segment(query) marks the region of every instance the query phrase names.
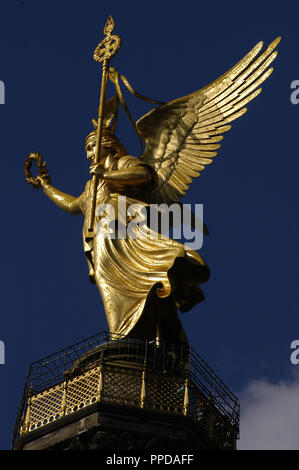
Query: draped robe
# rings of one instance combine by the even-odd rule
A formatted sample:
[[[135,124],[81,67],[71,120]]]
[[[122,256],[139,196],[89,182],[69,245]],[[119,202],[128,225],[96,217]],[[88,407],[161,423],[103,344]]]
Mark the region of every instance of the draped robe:
[[[177,314],[177,308],[186,311],[204,298],[197,284],[206,281],[209,275],[209,269],[199,254],[191,250],[186,251],[184,245],[172,239],[154,232],[145,224],[135,226],[134,230],[123,237],[119,237],[120,232],[127,228],[132,217],[126,209],[136,203],[145,205],[142,200],[143,191],[150,191],[151,187],[136,188],[99,180],[96,197],[95,235],[93,239],[89,239],[86,218],[83,228],[83,246],[90,270],[90,278],[96,283],[102,297],[110,332],[126,336],[145,336],[149,339],[155,339],[159,328],[164,341],[173,341],[188,342]],[[113,164],[105,165],[107,170],[123,170],[146,164],[133,156],[124,156],[114,160]],[[84,191],[79,199],[82,212],[86,215],[91,199],[91,181],[88,181]],[[122,196],[122,212],[119,218],[119,196]],[[152,174],[152,186],[155,180],[154,170],[149,168]],[[107,206],[102,205],[109,205],[112,211],[107,210]]]

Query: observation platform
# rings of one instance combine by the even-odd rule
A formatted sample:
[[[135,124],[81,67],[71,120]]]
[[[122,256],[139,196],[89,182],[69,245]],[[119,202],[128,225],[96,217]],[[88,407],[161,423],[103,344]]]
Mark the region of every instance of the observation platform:
[[[143,339],[131,339],[102,332],[31,364],[29,369],[14,428],[12,449],[110,449],[143,449],[164,448],[235,449],[238,436],[240,407],[238,399],[194,350],[184,344],[156,344]]]

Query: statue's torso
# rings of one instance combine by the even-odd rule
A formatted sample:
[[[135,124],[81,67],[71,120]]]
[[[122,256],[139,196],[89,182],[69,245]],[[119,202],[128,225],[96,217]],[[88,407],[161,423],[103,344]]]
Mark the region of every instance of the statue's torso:
[[[143,200],[143,191],[136,187],[132,186],[127,186],[112,182],[107,183],[106,181],[100,179],[98,184],[96,196],[96,205],[95,224],[97,227],[96,233],[105,233],[106,228],[112,220],[117,220],[126,225],[133,217],[127,209],[134,204],[144,205]],[[107,157],[103,165],[107,171],[125,170],[133,167],[144,166],[143,162],[139,158],[127,155],[117,159],[112,157]],[[87,214],[92,198],[92,182],[90,179],[86,184],[85,189],[80,198],[80,205],[83,214]],[[87,219],[85,219],[83,230],[83,240],[85,253],[92,250],[92,240],[89,239],[88,234]]]

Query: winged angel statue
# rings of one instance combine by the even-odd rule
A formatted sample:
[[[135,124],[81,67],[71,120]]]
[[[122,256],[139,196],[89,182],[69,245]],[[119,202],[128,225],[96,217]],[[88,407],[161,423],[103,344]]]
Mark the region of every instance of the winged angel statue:
[[[180,202],[180,198],[185,195],[194,177],[198,177],[207,165],[211,164],[219,149],[225,133],[231,129],[231,122],[243,115],[247,110],[245,106],[261,92],[260,86],[274,70],[269,67],[277,55],[276,47],[281,39],[277,38],[262,53],[263,43],[259,43],[238,63],[226,73],[207,86],[189,95],[158,106],[137,121],[136,128],[147,144],[144,153],[138,158],[129,155],[114,133],[111,127],[111,100],[106,101],[99,163],[94,163],[96,139],[96,129],[86,137],[87,158],[91,161],[90,173],[98,177],[95,224],[98,228],[93,237],[89,236],[85,219],[83,230],[83,245],[89,268],[90,281],[96,284],[102,296],[110,332],[132,337],[143,337],[153,341],[188,342],[178,315],[178,310],[185,312],[205,298],[199,286],[209,279],[209,268],[199,254],[179,242],[161,234],[153,234],[151,228],[146,223],[143,236],[132,236],[128,232],[125,237],[107,237],[107,224],[118,222],[118,227],[129,222],[131,216],[127,212],[124,221],[117,220],[119,196],[125,196],[125,209],[136,203],[140,205]],[[78,197],[65,194],[53,187],[44,173],[40,173],[37,178],[45,193],[57,206],[72,214],[87,214],[91,199],[91,180],[87,182],[84,192]],[[113,206],[114,212],[98,210],[103,204]]]

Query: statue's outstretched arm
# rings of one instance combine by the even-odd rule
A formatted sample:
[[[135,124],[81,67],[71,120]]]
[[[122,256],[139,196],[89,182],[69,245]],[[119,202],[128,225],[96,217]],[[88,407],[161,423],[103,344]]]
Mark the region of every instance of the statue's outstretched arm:
[[[38,178],[43,188],[45,194],[60,208],[64,210],[69,213],[76,215],[77,214],[82,214],[82,211],[80,207],[79,201],[79,197],[75,197],[64,193],[60,191],[48,183],[43,180],[42,178]]]

